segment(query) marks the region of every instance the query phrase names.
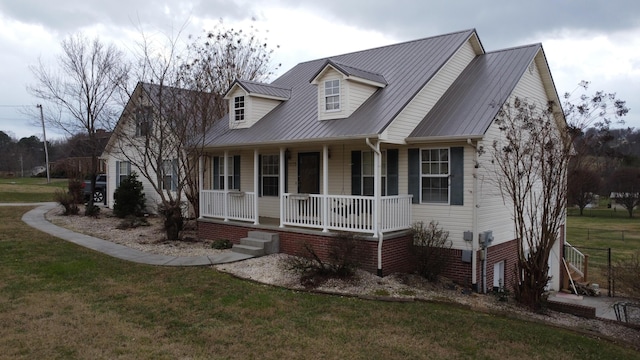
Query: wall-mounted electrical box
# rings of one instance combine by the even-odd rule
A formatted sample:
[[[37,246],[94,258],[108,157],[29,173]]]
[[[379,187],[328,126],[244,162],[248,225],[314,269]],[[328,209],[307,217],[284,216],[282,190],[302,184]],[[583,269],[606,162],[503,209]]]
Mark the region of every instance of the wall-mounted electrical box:
[[[472,261],[472,251],[470,250],[462,250],[462,254],[461,261],[464,263],[471,263]]]
[[[479,234],[479,245],[483,248],[490,246],[493,240],[493,232],[491,231],[485,231],[485,232]]]
[[[473,241],[473,232],[471,231],[465,231],[463,234],[463,240],[466,241]]]

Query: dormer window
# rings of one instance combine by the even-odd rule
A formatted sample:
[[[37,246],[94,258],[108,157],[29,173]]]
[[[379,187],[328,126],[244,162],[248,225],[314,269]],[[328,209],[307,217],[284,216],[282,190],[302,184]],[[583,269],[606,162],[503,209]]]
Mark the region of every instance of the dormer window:
[[[329,80],[325,81],[325,111],[336,111],[340,110],[340,79],[335,79],[333,80]]]
[[[245,117],[245,100],[244,96],[238,96],[234,98],[234,105],[235,121],[244,121]]]

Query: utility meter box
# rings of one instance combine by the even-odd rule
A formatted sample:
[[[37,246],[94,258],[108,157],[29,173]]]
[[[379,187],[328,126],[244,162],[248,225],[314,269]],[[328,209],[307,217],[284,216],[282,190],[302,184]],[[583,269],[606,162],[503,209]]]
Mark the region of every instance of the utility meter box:
[[[493,232],[491,231],[486,231],[482,233],[480,233],[479,240],[479,245],[483,248],[490,246],[493,241]]]
[[[471,231],[465,231],[463,234],[463,240],[468,242],[473,240],[473,232]]]

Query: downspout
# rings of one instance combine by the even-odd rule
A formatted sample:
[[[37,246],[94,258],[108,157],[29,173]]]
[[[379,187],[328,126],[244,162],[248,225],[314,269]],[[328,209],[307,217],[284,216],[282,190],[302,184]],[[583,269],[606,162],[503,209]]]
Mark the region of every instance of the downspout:
[[[472,231],[474,235],[472,241],[472,289],[478,292],[477,269],[477,254],[479,243],[475,239],[479,239],[478,224],[478,170],[479,166],[478,159],[478,152],[477,143],[474,145],[471,139],[467,138],[467,144],[474,148],[474,159],[473,180],[472,225]]]
[[[382,277],[383,273],[382,266],[382,253],[383,235],[381,230],[380,232],[379,210],[380,196],[380,177],[381,159],[380,142],[378,141],[374,147],[369,138],[365,139],[367,145],[372,149],[376,155],[374,158],[374,198],[374,207],[373,211],[375,220],[374,225],[374,237],[378,236],[378,246],[377,259],[378,257],[377,275]]]

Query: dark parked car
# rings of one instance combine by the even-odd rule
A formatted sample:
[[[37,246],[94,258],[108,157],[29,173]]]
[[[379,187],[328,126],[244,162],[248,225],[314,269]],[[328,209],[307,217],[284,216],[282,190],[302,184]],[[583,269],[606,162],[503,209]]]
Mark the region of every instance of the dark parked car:
[[[91,180],[85,180],[83,184],[83,194],[86,201],[88,201],[92,193],[93,195],[93,199],[94,203],[101,203],[105,202],[106,190],[106,183],[107,179],[106,174],[99,174],[96,178],[96,184],[95,189],[96,190],[92,191],[91,184]]]

